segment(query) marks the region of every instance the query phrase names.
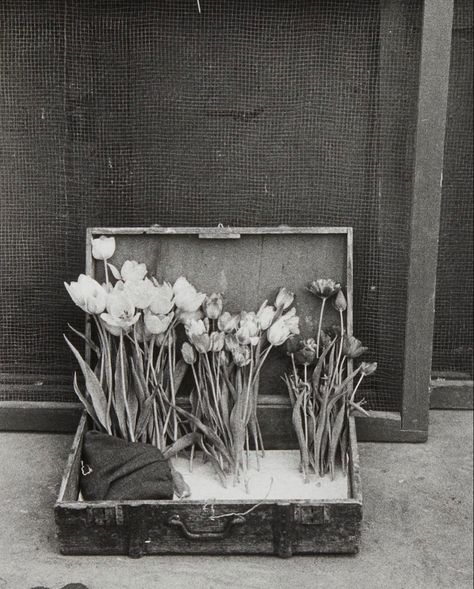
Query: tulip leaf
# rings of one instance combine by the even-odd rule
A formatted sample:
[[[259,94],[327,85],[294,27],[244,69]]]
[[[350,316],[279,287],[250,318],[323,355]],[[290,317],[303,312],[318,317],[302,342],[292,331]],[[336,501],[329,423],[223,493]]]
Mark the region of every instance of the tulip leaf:
[[[163,454],[166,459],[168,459],[176,455],[187,447],[193,444],[198,443],[202,435],[196,432],[192,432],[184,435],[181,437],[164,451]]]
[[[189,365],[181,358],[177,363],[175,367],[174,374],[174,388],[176,393],[177,393],[187,371]]]
[[[101,354],[101,352],[99,348],[92,340],[92,339],[76,329],[70,324],[68,322],[68,327],[77,335],[83,339],[94,353],[100,358]]]
[[[121,368],[121,359],[120,348],[117,353],[115,371],[115,383],[113,399],[114,407],[122,437],[127,440],[129,439],[126,421],[127,420],[126,413],[126,404],[125,400],[126,390],[124,392]]]
[[[68,339],[65,335],[65,340],[78,361],[85,379],[86,388],[90,396],[95,413],[100,423],[102,423],[107,432],[110,433],[110,422],[107,409],[107,398],[98,379],[88,364],[84,360],[78,351]]]
[[[92,405],[90,403],[85,397],[82,393],[79,387],[77,380],[77,375],[78,374],[74,373],[73,384],[74,390],[76,394],[84,406],[87,412],[93,420],[96,425],[100,428],[105,428],[104,424],[101,424],[97,417]]]
[[[121,274],[119,270],[112,264],[107,262],[107,265],[111,271],[113,276],[116,280],[121,280]]]

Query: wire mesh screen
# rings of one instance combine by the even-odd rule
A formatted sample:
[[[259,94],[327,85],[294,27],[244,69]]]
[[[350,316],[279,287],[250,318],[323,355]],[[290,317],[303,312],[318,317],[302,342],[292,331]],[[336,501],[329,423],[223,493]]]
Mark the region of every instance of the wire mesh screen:
[[[473,225],[473,6],[470,0],[456,0],[454,7],[454,19],[449,87],[447,131],[445,153],[437,279],[435,326],[433,348],[433,370],[443,372],[458,372],[472,376],[473,364],[473,292],[474,288]]]
[[[0,302],[4,318],[0,342],[4,374],[70,374],[74,366],[61,338],[68,321],[81,322],[61,285],[84,269],[84,238],[86,226],[181,225],[343,225],[355,227],[355,334],[370,346],[372,357],[380,362],[375,388],[368,392],[372,409],[400,410],[407,271],[407,239],[412,177],[412,144],[416,107],[422,2],[395,0],[389,2],[344,0],[201,0],[201,14],[195,0],[77,1],[7,0],[0,5],[2,78],[1,115],[3,161],[2,198],[3,223],[0,233],[8,279],[2,283]]]

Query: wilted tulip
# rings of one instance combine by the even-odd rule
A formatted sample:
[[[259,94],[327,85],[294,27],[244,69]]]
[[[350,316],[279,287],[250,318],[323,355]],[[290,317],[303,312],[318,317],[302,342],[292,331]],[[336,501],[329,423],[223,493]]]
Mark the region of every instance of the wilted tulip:
[[[142,279],[144,280],[130,281],[130,280],[124,283],[123,289],[126,294],[135,307],[139,309],[146,309],[150,304],[154,295],[155,288],[152,282],[148,278]]]
[[[369,349],[363,346],[360,340],[357,339],[353,336],[349,336],[345,335],[343,339],[343,344],[342,349],[343,353],[349,358],[353,359],[359,357]]]
[[[377,367],[377,362],[370,363],[364,362],[363,361],[360,365],[360,371],[364,376],[368,376],[372,374],[376,371]]]
[[[149,307],[152,312],[156,314],[166,314],[170,312],[174,305],[173,294],[173,290],[171,284],[165,282],[161,285],[154,279],[154,287]]]
[[[78,277],[78,282],[71,282],[70,284],[64,283],[65,287],[75,304],[81,308],[84,311],[91,314],[99,314],[105,311],[107,299],[107,292],[99,283],[89,276],[82,274]]]
[[[222,332],[217,332],[217,331],[210,334],[210,341],[211,351],[214,352],[219,352],[223,350],[225,338],[225,334]]]
[[[184,342],[181,350],[183,359],[186,363],[191,365],[195,363],[196,359],[196,353],[193,347],[190,343],[186,342]]]
[[[347,307],[347,301],[345,296],[342,290],[339,290],[333,302],[334,309],[339,312],[343,311],[342,312],[346,311]]]
[[[265,330],[269,328],[276,314],[276,309],[272,306],[266,305],[261,307],[257,313],[257,317],[259,325],[261,330]]]
[[[336,293],[341,289],[341,284],[331,279],[318,279],[314,281],[307,285],[307,290],[313,294],[323,299],[329,298]]]
[[[144,322],[146,330],[151,334],[156,335],[162,334],[167,330],[171,323],[174,315],[174,313],[170,313],[167,315],[155,315],[149,311],[145,311],[144,316]]]
[[[198,293],[194,287],[183,277],[179,277],[174,284],[173,289],[175,296],[175,303],[178,308],[186,312],[193,312],[198,310],[206,297],[206,293]]]
[[[114,237],[107,237],[103,235],[96,239],[92,239],[92,255],[95,259],[100,260],[106,260],[112,257],[115,251],[116,245]]]
[[[219,316],[218,321],[218,326],[219,330],[225,333],[229,333],[237,329],[239,322],[239,315],[232,316],[229,312],[225,311]]]
[[[115,329],[112,333],[117,334],[117,329],[127,332],[130,327],[136,323],[140,317],[140,313],[135,313],[135,307],[128,297],[122,292],[117,292],[109,295],[107,299],[107,313],[102,313],[101,318],[108,329],[109,327]]]
[[[221,293],[213,293],[205,298],[203,304],[203,308],[204,312],[208,318],[213,320],[218,319],[222,312],[223,306],[223,298]]]
[[[295,295],[284,287],[282,287],[279,291],[276,298],[275,302],[275,306],[284,310],[291,306],[294,300]]]
[[[121,271],[121,276],[124,281],[140,281],[145,277],[147,273],[147,269],[145,263],[139,263],[133,260],[126,260],[122,266]]]

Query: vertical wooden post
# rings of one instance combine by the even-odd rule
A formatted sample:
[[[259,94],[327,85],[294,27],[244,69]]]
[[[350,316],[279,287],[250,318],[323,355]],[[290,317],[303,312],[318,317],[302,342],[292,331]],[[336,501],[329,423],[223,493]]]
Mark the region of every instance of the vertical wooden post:
[[[405,345],[402,415],[402,430],[428,430],[429,394],[434,316],[434,306],[442,181],[443,162],[450,61],[453,8],[453,0],[425,0],[424,7],[416,136],[415,149],[415,169],[410,227],[408,285]]]

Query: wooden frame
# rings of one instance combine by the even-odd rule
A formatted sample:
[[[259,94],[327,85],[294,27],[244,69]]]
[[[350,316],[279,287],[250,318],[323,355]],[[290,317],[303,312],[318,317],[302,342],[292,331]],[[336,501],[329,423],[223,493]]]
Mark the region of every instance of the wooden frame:
[[[424,6],[415,147],[414,152],[414,176],[408,253],[409,265],[403,376],[401,413],[376,413],[374,417],[357,419],[359,440],[390,441],[425,441],[427,437],[430,396],[430,375],[434,313],[434,300],[444,147],[451,47],[451,36],[453,12],[453,0],[424,0]],[[51,403],[35,403],[35,417],[26,414],[24,402],[0,402],[0,429],[36,429],[36,425],[43,424],[46,431],[55,431],[59,426],[51,417]],[[397,50],[390,39],[391,31],[384,29],[394,11],[401,11],[400,0],[384,0],[381,4],[381,72],[385,61],[390,59],[390,52]],[[60,420],[61,428],[68,428],[66,422],[70,420],[70,431],[74,429],[78,417],[74,410],[67,409]],[[461,389],[463,397],[468,394],[468,385],[456,385],[457,395]],[[434,386],[432,400],[441,394],[440,387]],[[380,180],[383,191],[383,169]]]
[[[430,392],[430,409],[465,409],[472,410],[474,407],[473,401],[474,395],[473,388],[473,381],[468,374],[453,372],[433,372],[432,376]]]

